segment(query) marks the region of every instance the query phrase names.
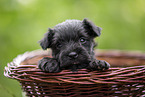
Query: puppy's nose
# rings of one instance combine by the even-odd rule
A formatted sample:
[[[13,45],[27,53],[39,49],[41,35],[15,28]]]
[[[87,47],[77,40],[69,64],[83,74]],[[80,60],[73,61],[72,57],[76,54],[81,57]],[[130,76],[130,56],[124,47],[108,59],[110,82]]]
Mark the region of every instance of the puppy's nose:
[[[68,56],[71,58],[77,58],[78,56],[79,55],[75,52],[71,52],[71,54],[70,52]]]

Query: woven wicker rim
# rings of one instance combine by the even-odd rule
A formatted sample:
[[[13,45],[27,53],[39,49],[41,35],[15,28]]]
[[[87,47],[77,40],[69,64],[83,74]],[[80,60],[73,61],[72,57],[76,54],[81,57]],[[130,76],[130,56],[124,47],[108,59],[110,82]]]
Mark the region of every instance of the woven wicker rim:
[[[101,59],[104,57],[113,58],[118,58],[120,59],[122,57],[126,59],[136,60],[137,59],[139,63],[135,65],[137,65],[139,64],[139,66],[124,67],[117,66],[119,67],[113,67],[108,70],[102,72],[98,71],[91,71],[91,72],[85,69],[82,69],[77,72],[72,72],[69,70],[63,70],[62,72],[58,73],[47,73],[43,72],[39,69],[38,69],[37,65],[27,64],[23,64],[26,63],[30,63],[26,61],[29,60],[31,60],[32,62],[33,58],[38,61],[42,57],[51,55],[51,53],[50,51],[46,51],[36,50],[38,51],[27,52],[22,55],[16,56],[18,57],[14,59],[13,62],[10,63],[9,62],[7,67],[5,67],[4,75],[7,77],[14,79],[16,79],[19,81],[34,81],[52,83],[60,83],[58,84],[65,83],[84,84],[112,84],[131,83],[145,83],[145,65],[142,64],[145,64],[145,54],[139,53],[138,52],[136,53],[128,52],[130,53],[125,52],[115,51],[115,53],[111,51],[108,52],[110,53],[105,53],[109,51],[102,51],[98,50],[94,52],[99,52],[95,55],[100,57],[97,57]]]

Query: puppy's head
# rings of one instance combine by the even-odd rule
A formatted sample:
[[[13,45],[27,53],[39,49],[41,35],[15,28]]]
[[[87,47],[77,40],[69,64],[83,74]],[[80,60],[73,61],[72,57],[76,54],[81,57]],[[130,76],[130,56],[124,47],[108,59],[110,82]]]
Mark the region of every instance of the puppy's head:
[[[55,26],[54,29],[49,29],[49,30],[45,35],[45,36],[40,42],[41,47],[45,50],[48,48],[51,48],[52,50],[52,56],[58,60],[60,64],[60,67],[65,68],[77,69],[85,67],[86,63],[87,64],[93,60],[94,56],[93,47],[94,49],[95,43],[93,39],[98,36],[100,36],[101,28],[100,28],[96,26],[90,21],[86,19],[82,20],[84,21],[76,20],[66,20],[66,21]]]

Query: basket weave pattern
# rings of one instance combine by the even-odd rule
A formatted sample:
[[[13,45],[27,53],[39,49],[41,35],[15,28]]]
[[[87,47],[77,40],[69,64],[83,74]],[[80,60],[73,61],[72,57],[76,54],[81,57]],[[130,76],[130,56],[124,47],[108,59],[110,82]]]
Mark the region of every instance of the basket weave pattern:
[[[137,96],[144,97],[145,95],[145,65],[138,64],[140,65],[138,66],[124,67],[113,67],[108,70],[104,71],[89,71],[85,69],[82,69],[77,72],[72,72],[69,70],[63,70],[62,72],[58,73],[47,73],[43,72],[39,69],[38,68],[36,64],[38,60],[45,56],[51,54],[49,53],[43,52],[39,53],[35,51],[34,52],[26,53],[22,55],[17,57],[13,62],[9,63],[7,67],[5,67],[5,71],[4,74],[6,77],[18,80],[22,86],[22,89],[27,93],[25,94],[29,97],[60,97],[83,97],[81,96],[90,97],[139,97]],[[131,63],[135,60],[134,65],[138,65],[135,63],[140,62],[144,63],[145,61],[145,55],[137,56],[136,56],[134,60],[133,59],[129,54],[123,55],[125,54],[120,53],[119,56],[115,54],[109,53],[98,53],[98,59],[101,58],[99,59],[107,58],[107,55],[110,62],[108,62],[113,64],[115,65],[112,66],[117,66],[116,64],[121,64],[119,63],[118,63],[114,64],[115,62],[110,60],[111,57],[113,60],[117,58],[121,59],[121,57],[127,59],[131,58],[132,59]],[[129,61],[128,64],[130,63]]]

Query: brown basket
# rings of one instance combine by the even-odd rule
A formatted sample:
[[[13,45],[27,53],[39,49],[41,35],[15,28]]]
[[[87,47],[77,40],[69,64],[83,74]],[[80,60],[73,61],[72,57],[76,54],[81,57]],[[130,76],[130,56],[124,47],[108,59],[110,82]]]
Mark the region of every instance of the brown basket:
[[[136,52],[111,51],[104,51],[96,50],[96,57],[99,59],[108,61],[111,65],[111,68],[108,70],[100,72],[101,71],[95,71],[89,72],[88,70],[84,69],[79,70],[77,73],[72,72],[68,70],[63,70],[62,72],[58,73],[46,73],[37,68],[37,65],[34,64],[38,63],[36,62],[45,56],[49,56],[51,55],[50,51],[45,51],[37,50],[39,51],[28,52],[24,54],[19,56],[12,61],[14,62],[9,63],[7,67],[5,67],[4,75],[9,78],[15,79],[19,81],[22,86],[22,88],[26,93],[27,96],[32,97],[63,97],[61,96],[68,97],[121,97],[145,97],[145,54],[140,53]]]

